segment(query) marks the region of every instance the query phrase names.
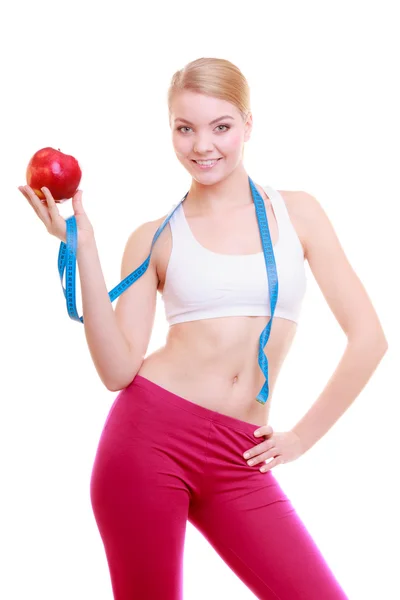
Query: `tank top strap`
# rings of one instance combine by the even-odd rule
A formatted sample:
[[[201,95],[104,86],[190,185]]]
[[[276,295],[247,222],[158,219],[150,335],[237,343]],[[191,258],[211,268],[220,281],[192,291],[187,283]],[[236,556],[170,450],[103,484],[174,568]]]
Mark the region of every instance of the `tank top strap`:
[[[278,223],[279,236],[282,240],[284,238],[288,248],[292,243],[297,247],[296,252],[299,252],[304,260],[304,249],[295,227],[291,219],[284,199],[281,193],[270,186],[262,186],[270,200]]]
[[[183,202],[181,202],[179,207],[174,213],[171,218],[169,222],[171,229],[171,234],[174,239],[174,245],[177,246],[178,244],[184,247],[189,248],[188,244],[193,244],[193,237],[190,229],[185,217],[183,210]],[[177,206],[176,204],[173,206]]]
[[[285,223],[285,222],[290,224],[290,217],[284,200],[282,196],[279,191],[274,188],[270,186],[263,186],[263,188],[270,200],[277,220],[279,222]]]

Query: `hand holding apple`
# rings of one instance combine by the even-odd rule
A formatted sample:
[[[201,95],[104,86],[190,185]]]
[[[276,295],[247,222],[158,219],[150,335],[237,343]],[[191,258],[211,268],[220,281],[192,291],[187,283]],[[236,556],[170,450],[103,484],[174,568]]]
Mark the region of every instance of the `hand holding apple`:
[[[60,214],[55,200],[47,187],[42,187],[41,191],[45,199],[44,201],[40,200],[37,195],[31,187],[27,185],[25,186],[19,186],[18,188],[27,200],[43,223],[50,234],[55,236],[66,244],[66,221]],[[72,203],[77,227],[78,239],[78,248],[84,246],[86,242],[94,239],[94,230],[82,206],[82,190],[77,190],[72,199]]]
[[[60,214],[56,204],[72,196],[72,204],[78,232],[78,246],[82,247],[86,241],[94,238],[93,228],[82,206],[82,191],[77,188],[81,179],[81,170],[78,163],[74,157],[62,153],[51,148],[43,148],[34,154],[27,167],[27,177],[28,185],[18,187],[37,215],[41,219],[49,233],[66,243],[66,221]]]

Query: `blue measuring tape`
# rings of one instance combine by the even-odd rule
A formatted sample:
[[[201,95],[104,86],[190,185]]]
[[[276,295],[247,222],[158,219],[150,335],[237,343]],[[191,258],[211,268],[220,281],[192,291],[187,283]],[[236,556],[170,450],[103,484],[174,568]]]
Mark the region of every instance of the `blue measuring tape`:
[[[258,362],[266,380],[255,400],[265,405],[269,395],[268,376],[268,361],[264,351],[269,338],[278,295],[278,279],[276,266],[264,203],[253,182],[249,176],[249,181],[256,212],[266,266],[270,296],[271,318],[261,334],[259,342]],[[78,235],[75,216],[66,219],[66,244],[61,241],[58,257],[58,269],[67,306],[68,315],[72,319],[83,323],[83,317],[79,317],[76,307],[76,290],[75,286],[76,276],[76,259]],[[154,235],[149,255],[143,263],[108,293],[111,303],[145,273],[149,265],[152,251],[157,240],[172,216],[186,198],[188,192],[179,203],[168,214],[163,222]],[[64,288],[63,281],[64,271],[65,273],[66,288]]]

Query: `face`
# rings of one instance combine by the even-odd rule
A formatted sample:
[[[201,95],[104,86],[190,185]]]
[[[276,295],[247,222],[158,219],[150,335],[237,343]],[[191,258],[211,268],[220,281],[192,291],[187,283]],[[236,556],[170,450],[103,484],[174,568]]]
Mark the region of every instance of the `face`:
[[[252,125],[252,118],[250,114],[245,123],[237,107],[227,101],[190,91],[185,90],[175,94],[171,104],[171,110],[170,121],[173,145],[177,158],[193,178],[200,183],[207,185],[213,184],[227,177],[242,161],[244,143],[249,139]]]

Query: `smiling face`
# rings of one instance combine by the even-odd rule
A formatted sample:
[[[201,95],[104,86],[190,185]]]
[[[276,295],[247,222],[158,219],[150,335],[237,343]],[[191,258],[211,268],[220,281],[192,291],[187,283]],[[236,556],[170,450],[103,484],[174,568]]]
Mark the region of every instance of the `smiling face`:
[[[193,178],[200,183],[206,185],[214,184],[226,178],[242,161],[244,143],[250,138],[252,119],[251,114],[245,122],[239,110],[231,103],[227,101],[188,90],[183,90],[175,93],[170,105],[170,121],[173,145],[177,158]]]

